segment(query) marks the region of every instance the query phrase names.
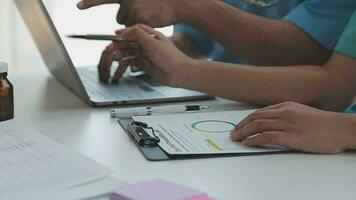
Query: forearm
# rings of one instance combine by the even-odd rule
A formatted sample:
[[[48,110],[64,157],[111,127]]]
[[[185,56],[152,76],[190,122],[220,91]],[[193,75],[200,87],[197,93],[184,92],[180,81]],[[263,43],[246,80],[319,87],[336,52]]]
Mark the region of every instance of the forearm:
[[[269,19],[248,13],[228,5],[220,1],[214,0],[196,0],[191,1],[181,8],[178,15],[181,22],[189,24],[213,38],[238,54],[242,58],[253,64],[260,65],[285,65],[308,64],[324,64],[331,53],[312,39],[304,32],[292,24],[286,21]]]
[[[343,109],[349,104],[353,94],[347,89],[343,88],[345,84],[343,81],[337,81],[325,66],[305,66],[283,67],[253,67],[233,64],[194,60],[186,65],[184,77],[177,81],[177,86],[197,90],[211,94],[246,103],[260,105],[264,106],[289,101],[293,101],[318,107],[330,110],[339,110]]]
[[[336,136],[344,138],[342,139],[345,150],[356,150],[356,115],[354,114],[336,113],[332,113],[331,117],[332,123],[339,123],[338,126],[343,128],[341,128],[334,133]]]
[[[206,58],[206,57],[201,51],[196,42],[186,34],[182,32],[175,32],[171,38],[170,39],[175,45],[178,49],[191,58],[202,59]]]

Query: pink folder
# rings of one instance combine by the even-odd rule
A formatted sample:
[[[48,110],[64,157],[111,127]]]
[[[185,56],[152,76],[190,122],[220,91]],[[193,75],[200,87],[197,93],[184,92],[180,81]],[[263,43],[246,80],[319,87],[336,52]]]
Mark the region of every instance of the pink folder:
[[[124,187],[114,193],[110,194],[110,199],[113,200],[214,200],[208,197],[205,193],[183,186],[167,181],[157,179],[159,180],[154,180],[141,183],[130,186]]]

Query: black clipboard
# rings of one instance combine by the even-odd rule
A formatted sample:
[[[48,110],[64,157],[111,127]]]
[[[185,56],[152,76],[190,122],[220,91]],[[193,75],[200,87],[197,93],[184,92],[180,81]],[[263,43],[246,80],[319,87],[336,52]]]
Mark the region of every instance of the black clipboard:
[[[118,122],[123,129],[124,129],[126,133],[131,139],[140,151],[145,158],[150,161],[163,161],[175,159],[196,159],[203,158],[226,157],[231,157],[236,156],[234,157],[249,156],[267,155],[276,154],[282,154],[296,152],[294,151],[290,150],[282,151],[260,152],[238,153],[233,153],[225,154],[227,153],[215,154],[200,154],[178,155],[171,155],[165,152],[158,144],[154,145],[145,145],[139,144],[132,134],[130,132],[127,128],[131,125],[136,122],[131,118],[120,118],[119,117]]]
[[[157,145],[153,146],[154,145],[147,146],[149,145],[141,145],[134,139],[132,134],[128,131],[127,127],[134,123],[134,120],[131,118],[125,119],[127,118],[119,118],[118,121],[121,126],[132,140],[143,155],[147,160],[154,161],[158,161],[169,160],[173,158],[165,152]]]

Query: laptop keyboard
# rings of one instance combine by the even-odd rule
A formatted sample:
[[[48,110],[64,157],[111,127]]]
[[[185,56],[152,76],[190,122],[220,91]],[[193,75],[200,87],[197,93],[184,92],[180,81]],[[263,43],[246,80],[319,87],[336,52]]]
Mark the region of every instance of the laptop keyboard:
[[[152,88],[142,81],[134,78],[123,78],[119,83],[115,84],[106,83],[102,83],[98,80],[98,76],[97,71],[89,68],[78,68],[77,70],[84,85],[90,95],[94,95],[101,98],[110,100],[115,99],[119,100],[124,99],[133,99],[152,98],[156,98],[164,96]]]

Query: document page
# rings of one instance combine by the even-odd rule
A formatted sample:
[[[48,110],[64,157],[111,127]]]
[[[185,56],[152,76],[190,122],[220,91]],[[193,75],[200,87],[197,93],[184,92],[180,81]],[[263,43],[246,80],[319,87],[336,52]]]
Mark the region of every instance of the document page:
[[[5,122],[0,122],[0,195],[1,199],[33,199],[32,197],[45,193],[50,195],[52,192],[98,180],[109,175],[111,171],[91,160],[77,153],[66,148],[62,145],[44,135],[25,127],[13,120]]]
[[[159,146],[169,154],[213,154],[236,153],[250,153],[269,152],[285,150],[287,149],[273,148],[255,148],[247,147],[239,143],[231,141],[229,136],[231,132],[239,122],[255,110],[248,110],[244,111],[233,111],[215,112],[193,113],[188,113],[164,115],[140,116],[134,116],[133,120],[146,123],[154,129],[156,134],[160,139]]]

